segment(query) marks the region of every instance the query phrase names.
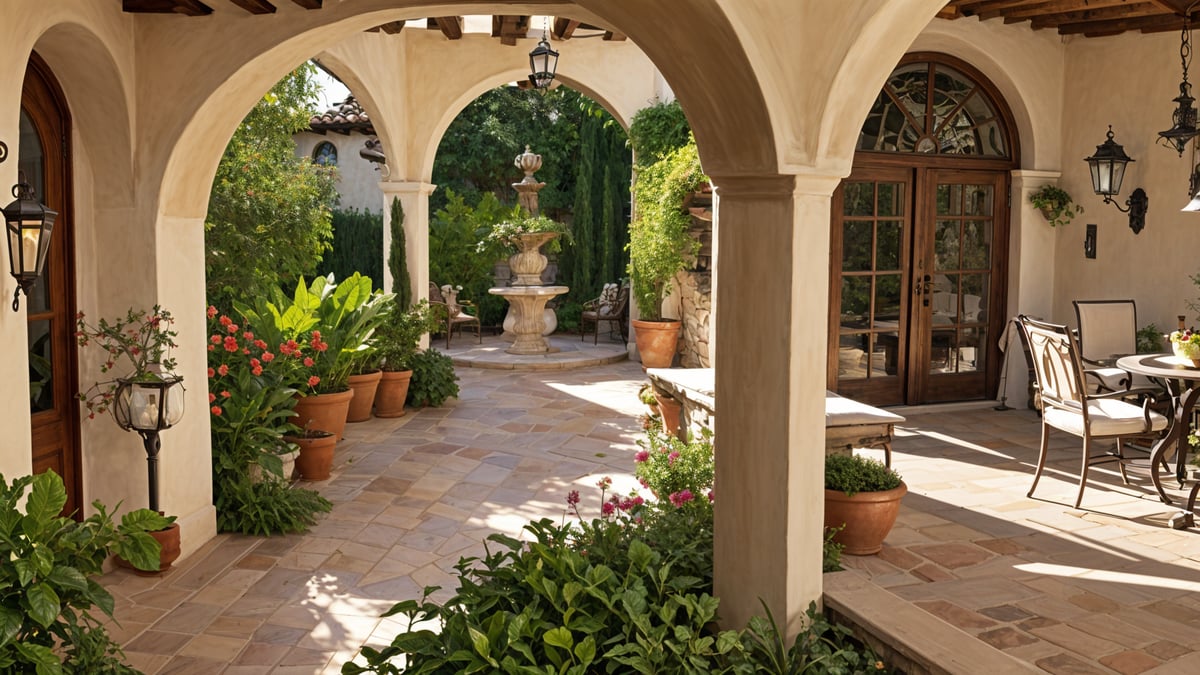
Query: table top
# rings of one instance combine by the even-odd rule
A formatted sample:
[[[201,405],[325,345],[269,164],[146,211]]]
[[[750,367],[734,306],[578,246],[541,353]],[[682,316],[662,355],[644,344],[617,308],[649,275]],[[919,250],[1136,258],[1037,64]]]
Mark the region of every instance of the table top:
[[[1158,353],[1156,354],[1141,354],[1122,357],[1115,362],[1117,367],[1132,373],[1136,373],[1152,377],[1194,380],[1200,380],[1200,368],[1193,366],[1191,362],[1180,358],[1171,353]]]

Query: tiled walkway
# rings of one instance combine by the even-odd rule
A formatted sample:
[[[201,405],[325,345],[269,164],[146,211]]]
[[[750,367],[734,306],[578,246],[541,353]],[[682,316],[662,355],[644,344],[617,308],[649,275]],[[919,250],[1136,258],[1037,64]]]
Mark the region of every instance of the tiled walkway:
[[[481,538],[495,530],[515,534],[530,517],[561,517],[566,491],[579,488],[586,498],[598,476],[612,475],[621,491],[628,488],[639,429],[636,390],[644,377],[638,364],[625,362],[592,369],[531,374],[460,368],[462,398],[448,407],[350,426],[332,479],[316,485],[335,508],[309,535],[266,539],[222,535],[163,578],[141,578],[119,569],[101,580],[117,597],[118,636],[133,664],[149,673],[335,673],[363,642],[386,643],[402,626],[377,616],[397,600],[419,597],[421,586],[450,584],[449,572],[460,556],[479,552]],[[881,555],[843,561],[903,598],[1010,654],[1055,673],[1199,673],[1200,656],[1200,534],[1165,528],[1171,510],[1139,486],[1123,487],[1113,472],[1102,471],[1099,486],[1087,489],[1082,510],[1071,509],[1079,453],[1077,439],[1055,435],[1055,461],[1033,501],[1025,498],[1036,455],[1038,421],[1030,411],[978,409],[910,415],[895,445],[895,463],[910,487],[898,525]]]

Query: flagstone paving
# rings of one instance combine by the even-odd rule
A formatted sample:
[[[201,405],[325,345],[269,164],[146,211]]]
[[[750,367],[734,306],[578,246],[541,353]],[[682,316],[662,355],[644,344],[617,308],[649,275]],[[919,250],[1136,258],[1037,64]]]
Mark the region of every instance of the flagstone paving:
[[[331,480],[308,484],[334,502],[334,510],[306,535],[266,538],[220,535],[163,577],[141,577],[116,569],[101,580],[115,594],[118,625],[111,628],[134,666],[151,673],[335,673],[363,644],[386,644],[404,625],[379,615],[397,601],[418,598],[424,586],[441,585],[437,599],[451,595],[453,566],[461,556],[481,554],[483,538],[495,531],[515,535],[530,518],[561,518],[568,490],[599,496],[593,485],[601,476],[612,476],[619,491],[629,490],[642,406],[635,395],[645,376],[637,363],[623,362],[590,369],[525,373],[460,367],[462,395],[442,408],[412,411],[403,418],[349,425]],[[908,415],[894,445],[894,463],[910,488],[898,523],[880,556],[843,558],[844,565],[969,635],[1052,673],[1200,673],[1200,534],[1166,527],[1172,508],[1160,503],[1143,479],[1124,487],[1115,471],[1095,468],[1080,510],[1072,509],[1080,452],[1078,438],[1054,434],[1051,461],[1035,499],[1025,498],[1037,452],[1039,421],[1031,411],[978,407]]]

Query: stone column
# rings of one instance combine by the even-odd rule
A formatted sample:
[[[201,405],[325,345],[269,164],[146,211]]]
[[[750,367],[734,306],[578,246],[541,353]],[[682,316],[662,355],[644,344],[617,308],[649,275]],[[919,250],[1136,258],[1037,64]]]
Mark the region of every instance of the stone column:
[[[428,299],[429,267],[428,253],[429,211],[429,196],[437,186],[420,181],[382,181],[378,184],[383,193],[384,230],[383,235],[384,277],[383,289],[388,293],[393,289],[388,260],[391,243],[391,204],[393,197],[399,198],[404,214],[404,225],[407,266],[415,299]]]
[[[762,613],[760,597],[791,637],[802,627],[806,607],[822,595],[821,552],[823,525],[824,399],[826,368],[830,196],[841,178],[830,176],[773,176],[712,178],[715,188],[715,235],[719,260],[714,277],[716,348],[715,372],[717,420],[714,582],[724,627],[743,627],[751,616]]]
[[[1056,231],[1029,201],[1029,195],[1046,183],[1057,184],[1061,172],[1026,170],[1014,170],[1011,174],[1011,191],[1012,197],[1009,259],[1012,263],[1009,274],[1007,319],[1023,313],[1053,321],[1065,320],[1065,317],[1055,317],[1054,303]],[[1010,407],[1023,408],[1028,400],[1028,367],[1019,337],[1014,336],[1009,347],[1013,352],[1007,357],[1006,380],[999,393],[1005,396]],[[1073,236],[1079,236],[1079,245],[1082,249],[1082,228],[1070,230]],[[995,339],[1004,339],[1002,334]]]

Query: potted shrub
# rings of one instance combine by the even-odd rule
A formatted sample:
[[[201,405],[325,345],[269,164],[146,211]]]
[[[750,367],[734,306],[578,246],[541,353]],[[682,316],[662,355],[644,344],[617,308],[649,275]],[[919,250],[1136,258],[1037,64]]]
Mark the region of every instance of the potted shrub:
[[[675,274],[683,271],[700,246],[689,234],[691,219],[684,207],[686,196],[705,184],[707,179],[702,172],[694,141],[666,155],[661,161],[639,172],[633,189],[637,215],[630,226],[630,240],[627,247],[630,257],[628,268],[634,298],[639,310],[639,319],[632,321],[635,332],[635,340],[644,367],[669,367],[674,357],[681,325],[679,321],[662,319],[662,303],[671,289]]]
[[[1083,207],[1073,203],[1071,196],[1064,190],[1052,184],[1045,184],[1030,195],[1030,200],[1033,205],[1040,210],[1052,227],[1068,224],[1076,214],[1083,212]]]
[[[113,597],[95,581],[109,555],[115,552],[141,570],[158,570],[160,555],[158,545],[148,533],[164,529],[170,520],[147,509],[130,511],[116,525],[101,502],[92,502],[96,512],[79,522],[60,515],[68,498],[61,478],[51,470],[36,475],[17,478],[10,484],[0,477],[0,520],[5,524],[0,546],[0,612],[5,618],[4,640],[0,642],[0,660],[6,672],[134,673],[122,663],[124,654],[92,613],[97,607],[109,617],[113,617]]]
[[[102,318],[94,325],[88,323],[82,311],[76,318],[76,341],[81,348],[94,344],[107,355],[100,367],[101,373],[124,372],[120,377],[95,383],[78,396],[88,410],[88,418],[111,411],[116,422],[126,431],[136,431],[142,439],[147,454],[150,473],[149,506],[152,512],[158,512],[157,458],[159,450],[159,431],[169,428],[181,419],[184,409],[182,378],[174,373],[176,363],[170,354],[177,333],[171,327],[174,321],[171,313],[156,304],[151,311],[129,309],[125,316],[111,321]],[[180,527],[171,516],[159,530],[150,534],[160,545],[160,571],[166,571],[180,555]]]
[[[901,498],[908,491],[899,474],[878,461],[852,455],[828,455],[825,464],[825,513],[824,524],[826,528],[841,528],[833,538],[834,542],[844,547],[844,553],[855,555],[869,555],[881,551],[883,541],[892,528],[898,516]]]
[[[409,361],[412,373],[408,394],[408,402],[417,407],[440,407],[448,398],[458,396],[459,388],[452,358],[431,348],[415,353]]]
[[[383,418],[401,417],[405,412],[404,408],[412,375],[411,362],[418,350],[420,338],[434,328],[436,321],[428,301],[423,300],[416,305],[403,311],[394,306],[386,321],[377,329],[374,339],[374,347],[381,360],[382,376],[376,398],[376,416]]]

